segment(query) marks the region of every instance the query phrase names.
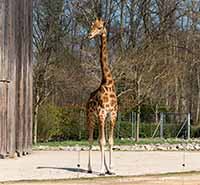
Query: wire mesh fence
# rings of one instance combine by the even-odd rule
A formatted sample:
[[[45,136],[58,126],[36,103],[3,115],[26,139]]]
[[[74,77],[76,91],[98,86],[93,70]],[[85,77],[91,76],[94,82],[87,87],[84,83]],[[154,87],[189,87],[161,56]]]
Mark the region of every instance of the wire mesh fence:
[[[139,131],[139,137],[142,138],[178,138],[183,138],[190,139],[190,114],[184,113],[162,113],[164,112],[156,113],[145,113],[141,112],[140,116]],[[60,118],[52,119],[49,118],[49,115],[54,115],[47,113],[47,119],[44,119],[44,114],[42,114],[41,124],[42,128],[39,128],[40,132],[39,131],[40,141],[53,140],[88,140],[88,131],[87,127],[85,111],[82,109],[63,109]],[[136,134],[136,130],[137,118],[138,116],[136,112],[128,112],[124,113],[119,111],[114,132],[115,138],[121,139],[122,138],[135,138]],[[98,120],[96,118],[94,129],[94,139],[97,139],[99,134],[98,132],[99,130]],[[105,131],[106,139],[108,139],[108,134],[110,126],[108,117],[106,121]],[[46,122],[53,122],[48,124],[48,125],[52,124],[52,126],[45,131],[44,127]],[[50,131],[49,136],[45,133]],[[43,138],[46,134],[46,139]],[[56,120],[59,122],[56,124]]]
[[[162,113],[152,114],[141,114],[140,119],[139,128],[139,134],[140,138],[152,138],[156,137],[165,138],[190,138],[190,114],[182,113],[164,113],[160,112]],[[115,134],[117,138],[125,138],[129,137],[134,138],[136,133],[136,129],[137,117],[135,112],[129,112],[131,113],[122,114],[124,113],[119,113],[115,131]]]
[[[190,114],[184,113],[166,113],[160,112],[162,113],[152,114],[142,113],[140,116],[139,137],[142,138],[158,138],[156,137],[165,138],[182,138],[189,139],[190,137]],[[137,117],[136,112],[131,112],[125,113],[119,112],[114,131],[115,138],[135,138],[136,130]],[[85,113],[82,110],[77,116],[79,124],[76,136],[77,135],[79,140],[83,139],[87,139],[88,135],[87,130],[87,126]],[[110,129],[109,121],[109,117],[106,121],[105,132],[106,137],[108,137],[109,127]],[[94,132],[94,138],[98,138],[98,120],[96,120]]]

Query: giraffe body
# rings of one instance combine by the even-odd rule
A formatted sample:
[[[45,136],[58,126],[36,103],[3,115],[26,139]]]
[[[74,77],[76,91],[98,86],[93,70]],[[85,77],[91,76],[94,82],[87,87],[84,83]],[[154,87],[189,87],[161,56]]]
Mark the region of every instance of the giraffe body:
[[[105,85],[101,85],[97,90],[92,93],[91,94],[89,100],[87,104],[87,111],[89,115],[89,113],[93,113],[97,116],[101,113],[107,116],[107,114],[111,113],[115,113],[117,110],[117,98],[115,93],[113,93],[114,86],[111,86],[109,87]]]
[[[106,173],[111,174],[113,173],[112,168],[112,158],[113,136],[113,132],[117,116],[117,108],[118,110],[117,101],[117,97],[115,91],[115,87],[111,72],[107,62],[107,33],[104,22],[100,19],[98,19],[92,24],[90,33],[88,38],[93,38],[99,34],[101,38],[101,47],[100,60],[102,72],[102,80],[100,85],[98,89],[91,93],[90,97],[87,103],[86,109],[88,129],[89,133],[89,140],[90,146],[89,155],[88,172],[92,172],[91,161],[91,154],[92,150],[93,136],[95,120],[95,115],[98,119],[99,129],[99,142],[101,153],[101,167],[100,174],[103,175]],[[105,156],[105,152],[104,147],[106,143],[105,138],[105,130],[104,132],[105,125],[105,121],[108,115],[110,115],[110,119],[109,144],[109,166],[107,166]]]

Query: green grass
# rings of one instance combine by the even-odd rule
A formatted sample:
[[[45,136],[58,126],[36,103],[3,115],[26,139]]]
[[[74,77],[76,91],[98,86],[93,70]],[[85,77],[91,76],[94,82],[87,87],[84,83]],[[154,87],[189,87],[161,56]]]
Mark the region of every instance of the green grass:
[[[147,144],[162,144],[166,143],[171,144],[188,143],[192,143],[194,141],[192,140],[173,139],[165,139],[155,138],[153,139],[149,138],[147,139],[140,139],[139,142],[135,142],[135,140],[129,139],[115,139],[114,144],[115,145],[127,145],[140,144],[138,145]],[[88,142],[87,140],[77,141],[67,140],[69,141],[55,142],[45,142],[39,143],[35,146],[49,146],[53,147],[64,146],[77,146],[75,145],[82,146],[88,146]],[[98,143],[96,139],[94,142],[94,145],[98,145]],[[195,142],[200,142],[200,139],[199,141],[195,140]]]
[[[35,145],[38,146],[49,146],[53,147],[62,146],[75,146],[77,145],[82,146],[86,146],[88,145],[88,141],[84,140],[82,141],[78,141],[69,140],[65,141],[60,141],[62,142],[57,141],[53,142],[55,141],[49,142],[40,142]],[[97,144],[96,141],[95,144]]]

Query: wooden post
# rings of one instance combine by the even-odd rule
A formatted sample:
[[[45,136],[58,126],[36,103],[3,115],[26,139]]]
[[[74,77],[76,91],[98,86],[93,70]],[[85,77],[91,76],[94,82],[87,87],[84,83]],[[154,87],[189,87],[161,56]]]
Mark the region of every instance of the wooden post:
[[[16,151],[20,155],[30,153],[32,146],[32,0],[1,0],[0,3],[0,124],[0,155],[3,156],[7,155],[13,157]]]
[[[8,84],[7,80],[0,80],[0,112],[0,118],[1,122],[0,127],[0,141],[3,141],[1,145],[0,146],[0,150],[1,158],[4,158],[6,155],[8,144],[7,138],[7,136],[8,138],[10,133],[7,132],[8,123],[7,125],[7,117],[8,111],[7,113],[8,99]]]

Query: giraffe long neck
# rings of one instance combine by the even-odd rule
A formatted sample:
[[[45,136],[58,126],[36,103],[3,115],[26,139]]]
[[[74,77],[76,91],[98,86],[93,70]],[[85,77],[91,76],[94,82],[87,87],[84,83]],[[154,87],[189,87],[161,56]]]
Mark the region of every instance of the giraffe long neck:
[[[109,84],[113,83],[113,81],[111,71],[108,65],[108,61],[107,46],[107,39],[106,32],[102,34],[101,37],[101,45],[100,60],[102,72],[102,84],[111,85]]]

